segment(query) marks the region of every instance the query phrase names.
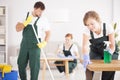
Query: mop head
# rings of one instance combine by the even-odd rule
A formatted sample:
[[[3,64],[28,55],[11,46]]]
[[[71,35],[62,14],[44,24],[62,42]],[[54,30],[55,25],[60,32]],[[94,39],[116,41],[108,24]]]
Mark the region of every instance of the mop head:
[[[0,70],[2,73],[2,77],[4,77],[4,73],[8,73],[11,72],[12,68],[12,66],[10,65],[4,64],[0,64]]]

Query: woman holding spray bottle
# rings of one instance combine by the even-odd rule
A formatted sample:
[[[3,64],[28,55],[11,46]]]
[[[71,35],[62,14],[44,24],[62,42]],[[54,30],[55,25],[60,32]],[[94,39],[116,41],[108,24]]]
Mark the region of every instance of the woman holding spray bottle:
[[[87,65],[90,64],[90,59],[103,60],[104,58],[104,50],[106,47],[104,41],[109,41],[110,45],[109,43],[108,49],[107,49],[109,53],[112,57],[112,59],[116,59],[118,58],[118,54],[117,49],[115,44],[114,31],[112,27],[107,25],[107,27],[105,23],[103,25],[101,21],[98,13],[94,11],[88,11],[84,16],[83,20],[84,24],[87,27],[84,27],[83,38],[82,48],[83,58],[83,63],[86,73],[86,80],[92,80],[92,79],[94,72],[90,71],[87,69],[86,68]],[[114,77],[115,71],[104,71],[102,72],[102,76],[101,80],[114,80]],[[89,43],[87,42],[90,42],[90,46],[89,48]]]

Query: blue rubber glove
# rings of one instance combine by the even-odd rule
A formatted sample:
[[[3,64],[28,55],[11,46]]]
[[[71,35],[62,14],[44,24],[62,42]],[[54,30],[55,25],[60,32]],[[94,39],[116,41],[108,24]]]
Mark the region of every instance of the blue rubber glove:
[[[109,47],[105,49],[108,51],[112,56],[112,51]]]
[[[60,53],[58,53],[57,56],[61,58],[65,58],[64,54]]]
[[[86,68],[89,63],[90,65],[90,58],[88,54],[84,54],[86,55],[83,55],[83,66],[86,72]]]

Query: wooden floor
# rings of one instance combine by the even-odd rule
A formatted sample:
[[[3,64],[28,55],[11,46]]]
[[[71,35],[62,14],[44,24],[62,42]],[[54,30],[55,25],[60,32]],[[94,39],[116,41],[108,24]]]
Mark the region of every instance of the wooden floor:
[[[85,74],[83,68],[83,67],[80,63],[76,68],[74,73],[71,73],[69,79],[70,80],[85,80]],[[53,77],[54,75],[54,80],[67,80],[65,76],[64,75],[64,74],[59,73],[57,69],[55,67],[53,70],[52,68]],[[46,72],[45,80],[52,80],[51,75],[50,77],[50,73],[47,69]],[[40,72],[38,80],[42,80],[42,70],[40,70]],[[28,77],[28,80],[30,80],[30,74],[29,76],[30,72],[28,69],[27,73]],[[20,80],[20,79],[19,78],[19,80]]]
[[[74,74],[70,74],[69,80],[80,80],[85,80],[85,74],[84,69],[82,65],[83,64],[78,64],[77,68],[75,69],[75,73]],[[68,80],[68,79],[65,78],[64,74],[59,73],[57,69],[53,68],[55,69],[51,69],[54,77],[54,80]],[[99,76],[101,75],[101,72],[95,72],[93,79],[94,80],[101,80]],[[52,80],[51,75],[50,77],[50,73],[47,69],[46,72],[45,80]],[[115,79],[113,80],[119,80],[120,76],[119,78],[120,71],[116,71]],[[42,80],[42,70],[41,68],[39,75],[38,80]],[[27,79],[28,80],[30,80],[30,74],[29,76],[30,72],[31,71],[27,70],[27,76],[28,74]],[[18,80],[20,80],[19,78]]]
[[[70,77],[74,78],[74,79],[70,79],[70,80],[85,80],[85,72],[84,72],[84,69],[83,67],[82,64],[78,64],[77,68],[75,69],[75,75],[74,76],[70,75]],[[65,80],[65,77],[62,77],[63,75],[59,73],[57,69],[52,69],[52,73],[53,73],[55,79],[54,80]],[[16,62],[18,61],[16,61],[17,60],[17,58],[14,59],[13,57],[11,62],[13,63],[14,68],[12,69],[18,70],[16,65],[18,64]],[[45,80],[52,80],[52,78],[50,77],[50,74],[48,70],[46,70],[46,76],[45,76]],[[120,76],[119,75],[120,75],[120,71],[116,71],[115,78],[114,80],[120,80]],[[100,73],[95,73],[94,80],[101,80],[101,79],[98,79],[98,76],[100,75]],[[38,80],[42,80],[42,71],[40,70],[40,74],[39,74],[39,77]],[[27,74],[28,76],[27,77],[29,78],[27,80],[30,80],[30,75],[29,75],[30,74],[30,71],[28,69]],[[119,56],[119,60],[120,60],[120,56]],[[19,78],[18,80],[20,80]],[[16,64],[15,63],[16,63]]]

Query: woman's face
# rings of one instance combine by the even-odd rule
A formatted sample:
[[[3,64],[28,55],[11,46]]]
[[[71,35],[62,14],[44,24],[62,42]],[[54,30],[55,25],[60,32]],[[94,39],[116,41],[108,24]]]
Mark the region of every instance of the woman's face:
[[[72,41],[71,37],[65,37],[65,42],[66,44],[70,44]]]
[[[87,28],[93,32],[95,32],[99,30],[100,28],[100,23],[93,18],[88,18],[87,22],[86,23]]]
[[[43,11],[43,10],[40,9],[42,8],[34,8],[34,12],[36,17],[40,17]]]

